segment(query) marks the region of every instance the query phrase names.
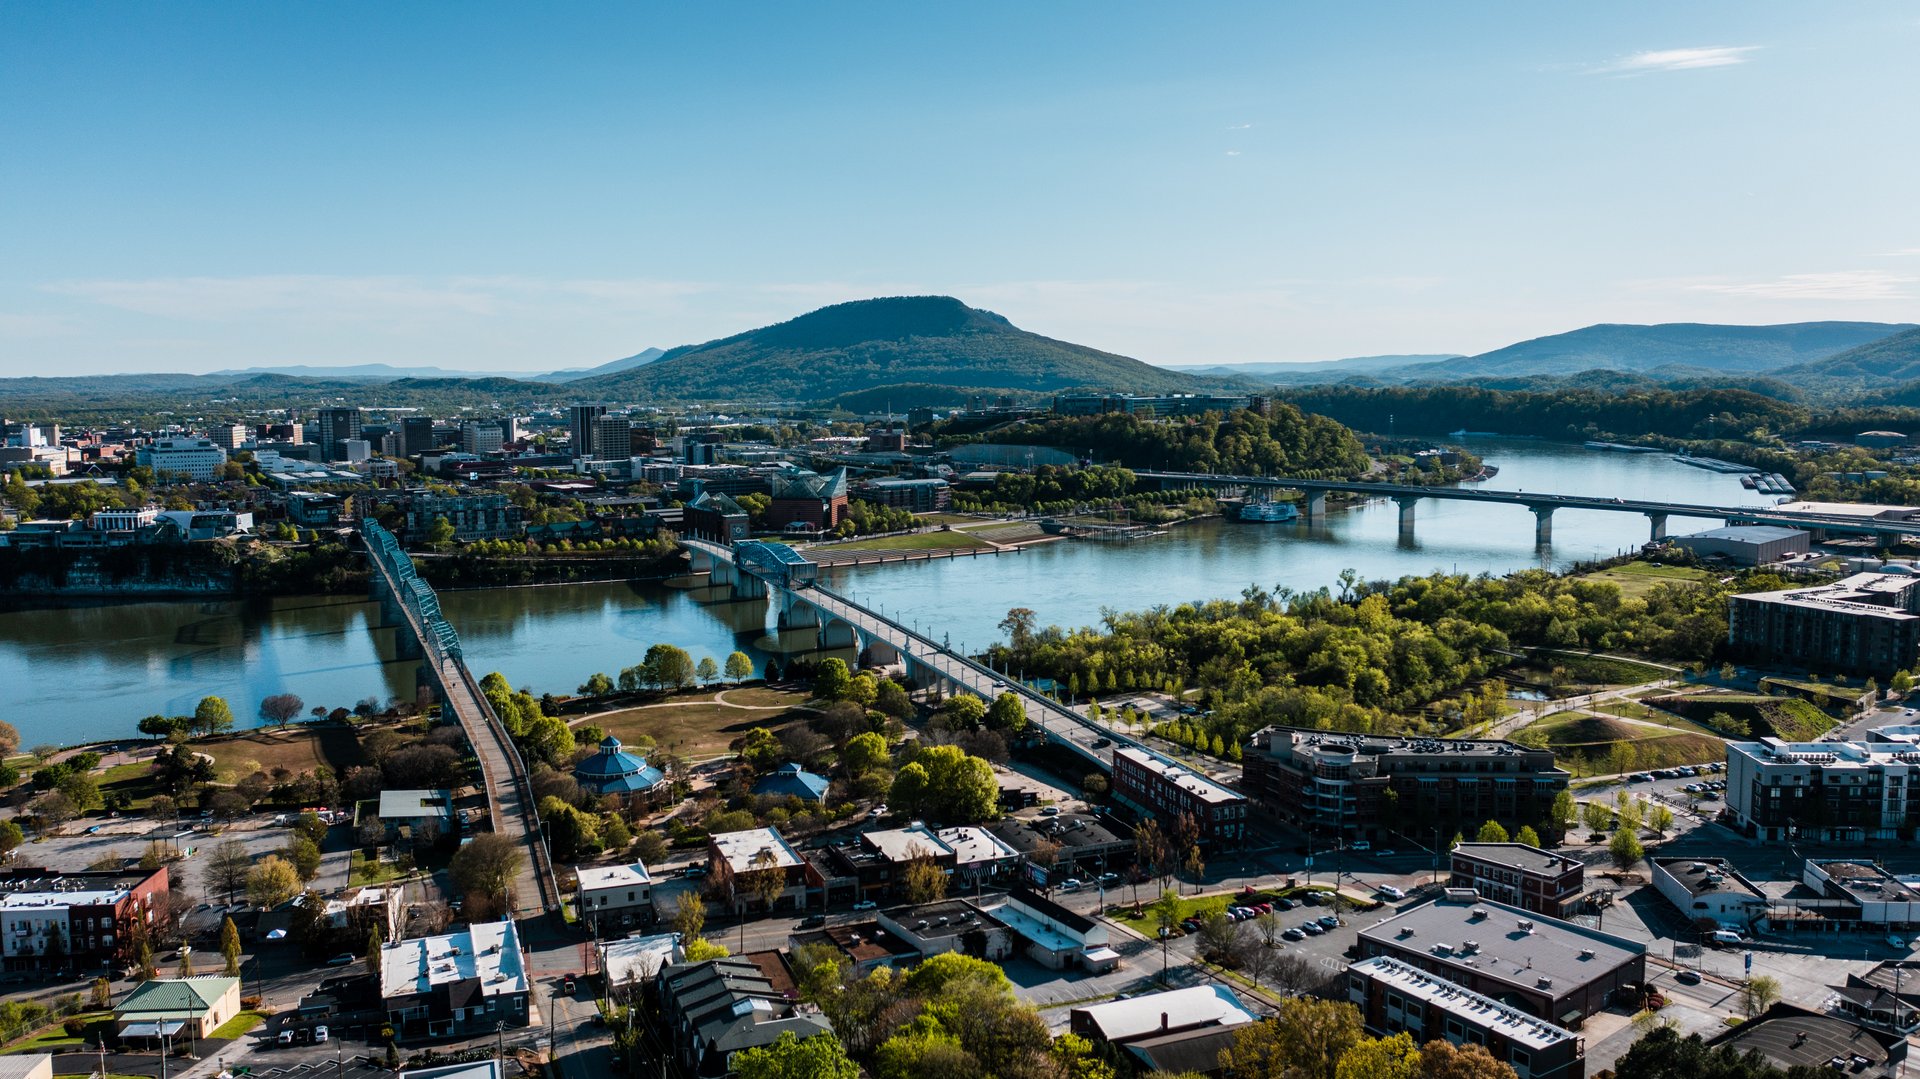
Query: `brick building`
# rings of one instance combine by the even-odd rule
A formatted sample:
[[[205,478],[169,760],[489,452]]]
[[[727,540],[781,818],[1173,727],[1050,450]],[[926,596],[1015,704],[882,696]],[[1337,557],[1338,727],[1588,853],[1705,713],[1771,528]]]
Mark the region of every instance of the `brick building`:
[[[771,478],[772,501],[767,512],[767,525],[773,528],[783,528],[799,522],[816,531],[832,530],[846,520],[849,504],[849,484],[846,469],[839,468],[828,474],[800,473],[777,475]]]
[[[1244,787],[1268,815],[1316,834],[1384,840],[1391,832],[1411,829],[1423,836],[1478,828],[1486,819],[1531,826],[1547,819],[1554,797],[1568,786],[1569,773],[1556,765],[1553,752],[1504,741],[1383,736],[1274,726],[1255,732],[1243,746]]]
[[[1578,904],[1584,889],[1584,863],[1520,843],[1463,843],[1452,850],[1451,887],[1473,888],[1480,896],[1553,917],[1567,917]]]
[[[1111,793],[1115,800],[1143,817],[1160,817],[1168,825],[1189,814],[1198,824],[1200,843],[1214,848],[1239,842],[1244,832],[1248,804],[1242,795],[1172,762],[1136,747],[1126,746],[1115,749]]]
[[[32,867],[14,867],[0,881],[0,961],[7,971],[51,971],[96,972],[126,967],[133,959],[134,922],[151,927],[169,899],[169,875],[166,866],[154,870],[62,872]]]

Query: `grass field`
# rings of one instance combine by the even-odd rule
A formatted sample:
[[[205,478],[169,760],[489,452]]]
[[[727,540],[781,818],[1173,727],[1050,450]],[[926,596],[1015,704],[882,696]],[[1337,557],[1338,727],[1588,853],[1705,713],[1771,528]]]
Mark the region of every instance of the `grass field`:
[[[1542,737],[1546,746],[1554,751],[1559,763],[1578,776],[1606,773],[1616,744],[1629,743],[1634,751],[1633,768],[1640,769],[1668,767],[1681,764],[1705,763],[1725,758],[1724,740],[1702,732],[1691,724],[1677,723],[1672,734],[1664,734],[1617,717],[1585,715],[1569,711],[1551,714],[1515,734],[1531,744],[1533,737]]]
[[[1643,598],[1658,586],[1695,584],[1708,579],[1706,571],[1692,567],[1671,566],[1642,562],[1634,562],[1581,575],[1580,579],[1609,582],[1617,585],[1625,598]]]
[[[216,1039],[232,1040],[238,1038],[261,1025],[267,1017],[265,1013],[254,1011],[242,1011],[218,1027],[209,1037]]]
[[[654,705],[591,715],[582,720],[603,728],[626,742],[642,735],[652,738],[658,746],[688,757],[699,759],[722,754],[749,729],[759,726],[775,731],[805,719],[805,713],[794,711],[749,711],[705,701],[682,704]],[[730,694],[728,699],[748,703]]]
[[[906,551],[986,548],[988,544],[964,532],[954,531],[931,531],[925,532],[873,538],[833,544],[821,549],[825,551]]]
[[[349,768],[367,763],[355,730],[345,726],[321,725],[247,731],[239,735],[196,743],[196,747],[215,757],[217,776],[223,782],[235,781],[255,771],[270,771],[282,766],[297,774],[325,764],[339,776]]]
[[[983,519],[967,515],[944,512],[935,512],[916,515],[916,520],[927,525],[953,525],[957,526],[983,523]]]
[[[807,693],[768,688],[761,685],[724,691],[727,702],[735,704],[762,707],[776,707],[789,708],[805,704],[808,698]]]
[[[36,1035],[8,1045],[4,1051],[9,1054],[16,1053],[54,1053],[74,1050],[80,1046],[84,1039],[66,1034],[63,1021],[57,1021]],[[112,1018],[112,1012],[81,1012],[72,1017],[91,1024]]]

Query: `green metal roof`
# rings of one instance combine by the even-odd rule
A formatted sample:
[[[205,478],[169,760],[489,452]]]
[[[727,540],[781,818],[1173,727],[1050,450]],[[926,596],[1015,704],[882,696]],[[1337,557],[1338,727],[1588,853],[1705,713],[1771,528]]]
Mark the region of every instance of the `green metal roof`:
[[[154,1016],[177,1017],[203,1014],[231,988],[240,984],[239,978],[220,976],[206,976],[187,979],[156,979],[142,983],[127,997],[116,1011],[116,1017],[122,1019],[137,1016]]]

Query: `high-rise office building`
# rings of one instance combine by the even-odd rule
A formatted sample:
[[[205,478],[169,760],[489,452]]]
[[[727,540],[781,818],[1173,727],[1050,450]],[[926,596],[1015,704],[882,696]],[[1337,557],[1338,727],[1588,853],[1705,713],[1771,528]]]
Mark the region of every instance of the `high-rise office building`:
[[[501,427],[493,421],[477,421],[466,424],[463,428],[461,444],[464,452],[471,454],[485,454],[499,452],[503,441]]]
[[[401,455],[406,456],[416,456],[436,447],[436,440],[434,432],[435,422],[431,417],[418,416],[404,418],[401,424]]]
[[[615,415],[604,415],[596,418],[592,426],[593,458],[601,460],[617,460],[632,458],[632,428],[628,417]]]
[[[570,421],[571,455],[576,458],[590,458],[596,456],[593,438],[595,421],[606,414],[606,407],[602,405],[575,405],[570,408]]]
[[[359,408],[328,408],[317,410],[316,417],[319,443],[326,460],[341,460],[344,452],[341,442],[362,437],[362,418]]]

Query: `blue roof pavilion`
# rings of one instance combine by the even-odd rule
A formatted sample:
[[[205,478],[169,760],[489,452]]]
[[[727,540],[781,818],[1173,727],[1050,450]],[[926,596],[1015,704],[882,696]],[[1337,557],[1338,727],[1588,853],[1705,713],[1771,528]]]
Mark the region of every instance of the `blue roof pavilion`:
[[[610,734],[601,741],[597,752],[581,761],[574,769],[574,775],[581,786],[597,794],[627,795],[648,793],[662,786],[667,780],[662,770],[648,764],[644,757],[624,751],[618,738]]]
[[[794,763],[789,762],[763,776],[754,786],[753,794],[760,795],[797,798],[806,802],[819,803],[824,801],[830,784],[827,778],[805,770]]]

